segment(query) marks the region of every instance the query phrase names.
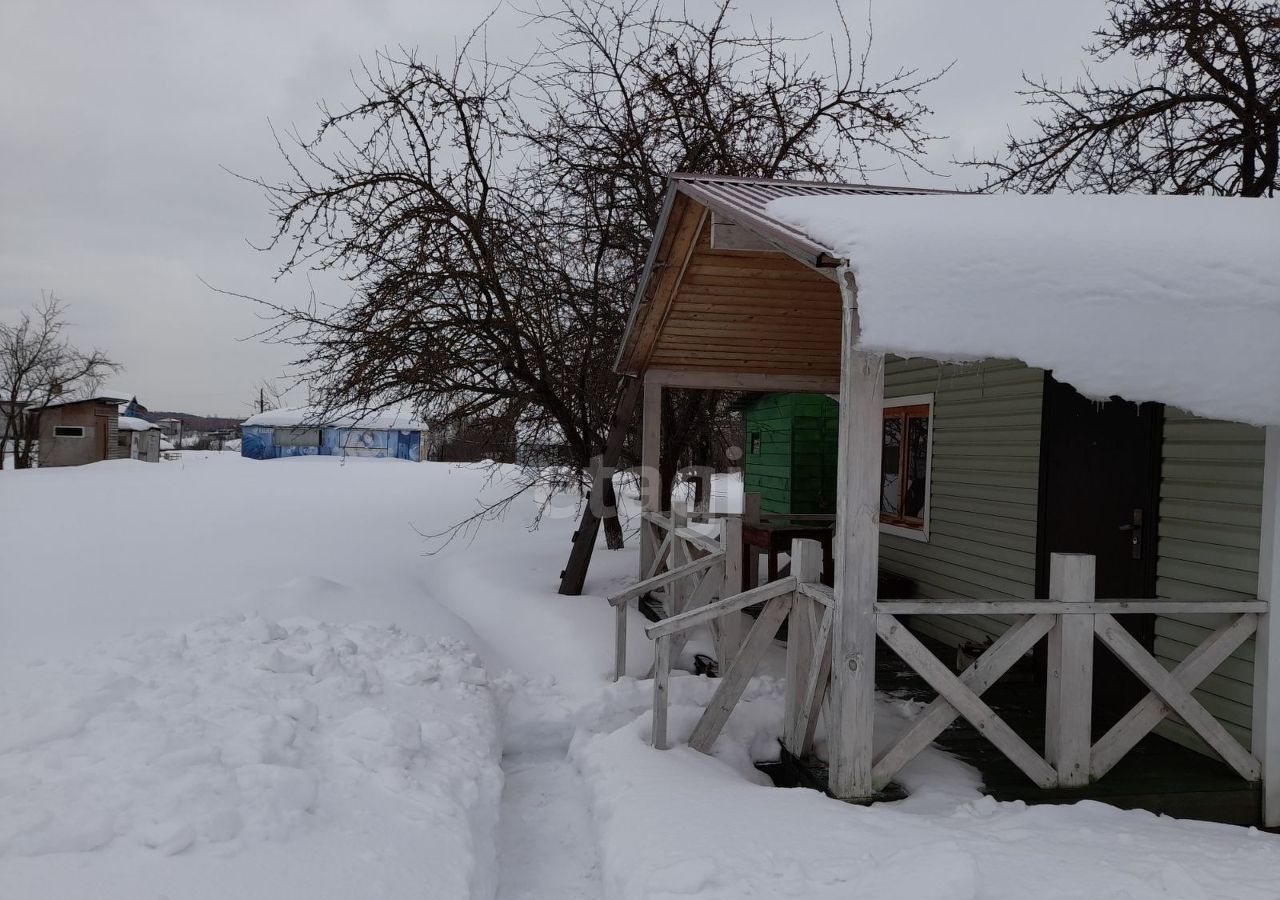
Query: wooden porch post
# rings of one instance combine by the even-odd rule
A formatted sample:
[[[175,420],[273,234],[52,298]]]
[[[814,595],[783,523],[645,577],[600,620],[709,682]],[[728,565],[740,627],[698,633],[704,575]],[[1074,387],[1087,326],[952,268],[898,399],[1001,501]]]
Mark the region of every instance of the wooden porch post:
[[[662,384],[645,379],[643,394],[641,448],[641,511],[660,512],[663,507],[661,495],[660,478],[661,423],[662,413]],[[651,569],[657,550],[657,544],[652,526],[642,518],[640,525],[640,578],[644,579]]]
[[[1256,634],[1253,697],[1252,742],[1253,755],[1262,763],[1263,791],[1263,820],[1266,827],[1280,827],[1280,690],[1270,690],[1280,678],[1280,613],[1270,610],[1260,617]],[[1258,579],[1258,598],[1272,604],[1280,601],[1280,426],[1268,426],[1265,433],[1264,472]]]
[[[859,328],[856,286],[851,272],[842,268],[839,279],[843,303],[837,496],[837,531],[833,549],[835,560],[830,739],[829,754],[829,789],[840,799],[864,799],[872,796],[873,733],[875,692],[876,601],[878,568],[884,356],[858,349]]]

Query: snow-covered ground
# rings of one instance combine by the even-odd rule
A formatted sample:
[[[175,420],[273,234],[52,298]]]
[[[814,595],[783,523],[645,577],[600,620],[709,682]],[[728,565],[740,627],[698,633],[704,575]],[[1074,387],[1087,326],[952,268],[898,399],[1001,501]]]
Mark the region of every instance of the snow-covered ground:
[[[510,491],[510,485],[472,468],[395,461],[304,458],[263,462],[189,450],[179,463],[116,462],[0,476],[0,898],[76,898],[504,898],[947,897],[1275,898],[1280,892],[1280,839],[1250,830],[1177,821],[1093,804],[1032,808],[983,799],[972,770],[935,750],[921,756],[906,775],[913,796],[899,804],[859,809],[807,791],[768,787],[751,762],[776,755],[782,687],[776,658],[750,686],[710,758],[681,747],[662,753],[647,747],[650,654],[638,622],[631,628],[630,677],[611,684],[613,615],[598,598],[635,571],[635,552],[597,553],[583,598],[555,593],[574,523],[570,510],[555,511],[533,532],[534,498],[519,498],[505,517],[446,545],[424,539]],[[705,678],[679,674],[672,680],[671,734],[683,740],[715,686]],[[903,728],[916,708],[884,701],[878,731]]]

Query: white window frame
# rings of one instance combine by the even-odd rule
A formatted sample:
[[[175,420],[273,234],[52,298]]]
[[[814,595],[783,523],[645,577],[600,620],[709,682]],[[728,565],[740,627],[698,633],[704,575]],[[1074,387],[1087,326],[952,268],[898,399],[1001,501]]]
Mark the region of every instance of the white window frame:
[[[922,526],[918,529],[883,522],[879,523],[880,533],[925,543],[929,542],[932,487],[932,467],[934,443],[935,394],[929,393],[882,398],[881,410],[903,406],[928,406],[928,436],[925,479],[925,501],[921,516]],[[883,475],[881,475],[881,489],[883,489]],[[883,443],[883,426],[880,437]],[[903,440],[907,439],[904,433]]]
[[[56,438],[83,438],[87,436],[85,426],[79,425],[55,425],[53,435]],[[60,429],[65,430],[76,429],[79,433],[59,433]]]

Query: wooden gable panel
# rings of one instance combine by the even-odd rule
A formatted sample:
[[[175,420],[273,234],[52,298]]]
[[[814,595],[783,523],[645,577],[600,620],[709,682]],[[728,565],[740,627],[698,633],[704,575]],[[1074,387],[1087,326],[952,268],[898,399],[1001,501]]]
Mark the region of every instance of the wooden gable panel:
[[[657,330],[647,364],[660,368],[779,374],[832,375],[839,373],[840,355],[841,301],[835,281],[780,252],[712,250],[710,242],[710,223],[705,221]]]

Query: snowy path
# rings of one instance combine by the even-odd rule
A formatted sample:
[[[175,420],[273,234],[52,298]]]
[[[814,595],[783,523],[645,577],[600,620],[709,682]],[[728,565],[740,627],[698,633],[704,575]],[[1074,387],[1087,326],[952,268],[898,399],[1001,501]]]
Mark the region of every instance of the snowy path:
[[[262,463],[206,453],[161,466],[122,461],[4,475],[0,503],[0,898],[126,900],[167,896],[189,900],[404,900],[598,900],[602,896],[715,900],[784,896],[818,900],[1021,900],[1029,896],[1275,900],[1280,879],[1280,841],[1259,832],[1122,811],[1096,803],[1033,807],[987,799],[937,751],[917,757],[913,797],[894,806],[850,807],[811,791],[774,790],[752,766],[776,750],[784,693],[781,659],[748,685],[711,758],[680,746],[658,753],[648,745],[652,684],[637,677],[611,681],[615,620],[602,596],[629,579],[637,553],[599,554],[582,598],[554,592],[573,521],[561,516],[527,530],[538,509],[531,498],[470,540],[424,557],[422,534],[458,521],[509,488],[480,469],[381,460],[296,459]],[[669,737],[682,744],[718,686],[708,679],[677,673],[670,681]],[[878,708],[876,730],[892,741],[919,711],[909,703]],[[647,671],[652,650],[638,619],[628,631],[631,675]],[[155,509],[201,509],[177,525]],[[59,572],[52,590],[47,567],[15,562],[55,558]],[[67,503],[90,494],[96,500],[67,519]],[[130,567],[141,546],[146,548],[145,575]],[[48,534],[73,552],[50,553]]]
[[[505,756],[502,763],[506,778],[502,796],[498,838],[499,883],[497,900],[598,900],[602,894],[595,833],[584,783],[561,749]]]

